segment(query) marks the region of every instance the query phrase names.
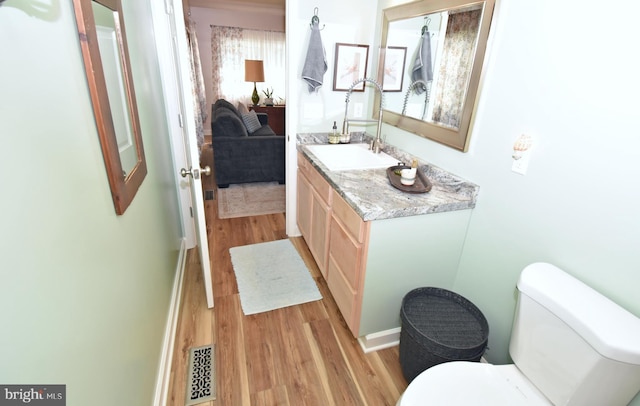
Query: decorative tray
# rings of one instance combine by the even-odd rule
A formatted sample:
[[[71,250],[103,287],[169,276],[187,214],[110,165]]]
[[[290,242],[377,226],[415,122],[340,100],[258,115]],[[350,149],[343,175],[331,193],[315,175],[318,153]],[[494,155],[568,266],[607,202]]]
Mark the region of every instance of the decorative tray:
[[[387,175],[392,186],[402,191],[410,193],[425,193],[430,191],[432,187],[431,183],[419,168],[416,173],[417,174],[414,185],[403,185],[401,182],[401,178],[400,174],[394,172],[403,169],[408,169],[411,167],[404,165],[398,165],[387,168]]]

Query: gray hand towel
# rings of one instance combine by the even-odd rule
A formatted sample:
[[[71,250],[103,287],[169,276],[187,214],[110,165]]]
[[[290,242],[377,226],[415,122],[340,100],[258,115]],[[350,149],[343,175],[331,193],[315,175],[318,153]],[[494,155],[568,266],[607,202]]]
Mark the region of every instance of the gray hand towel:
[[[421,80],[425,82],[429,82],[433,80],[433,71],[431,57],[431,35],[429,31],[425,31],[425,33],[421,36],[415,56],[411,75],[412,81]],[[414,88],[415,94],[422,94],[427,89],[423,86],[419,85]]]
[[[302,79],[307,82],[310,94],[315,91],[323,84],[323,77],[327,69],[325,50],[322,44],[319,27],[317,23],[314,23],[311,30],[309,45],[305,61],[302,72]]]

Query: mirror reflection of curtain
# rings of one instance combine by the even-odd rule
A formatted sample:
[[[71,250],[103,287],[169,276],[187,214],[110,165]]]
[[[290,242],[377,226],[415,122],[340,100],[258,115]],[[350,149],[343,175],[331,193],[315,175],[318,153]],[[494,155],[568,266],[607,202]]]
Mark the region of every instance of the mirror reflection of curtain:
[[[189,48],[190,46],[191,72],[191,76],[195,116],[198,147],[200,149],[204,141],[204,122],[206,121],[208,114],[204,80],[201,65],[201,61],[199,53],[195,22],[190,19],[187,29]]]
[[[265,79],[265,83],[257,85],[261,98],[265,97],[260,90],[269,88],[274,90],[274,97],[277,101],[285,97],[285,36],[283,32],[251,30],[234,27],[212,26],[211,25],[212,77],[212,87],[213,101],[223,98],[233,104],[240,101],[251,104],[250,96],[253,90],[253,83],[244,82],[244,59],[263,60]]]
[[[465,94],[473,63],[474,50],[476,43],[480,20],[482,15],[482,8],[477,10],[465,11],[456,13],[452,12],[449,16],[439,71],[439,79],[434,92],[434,101],[433,120],[438,123],[456,128],[460,126],[461,114],[464,106]]]

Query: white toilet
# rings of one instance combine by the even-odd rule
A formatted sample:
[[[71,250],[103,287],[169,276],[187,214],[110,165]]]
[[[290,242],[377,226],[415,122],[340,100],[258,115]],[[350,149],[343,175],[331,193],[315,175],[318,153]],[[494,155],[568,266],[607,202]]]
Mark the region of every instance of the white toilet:
[[[440,364],[427,369],[413,380],[398,402],[398,406],[427,405],[431,406],[476,405],[555,405],[606,406],[627,405],[640,389],[640,319],[603,296],[583,283],[552,265],[544,263],[536,263],[526,267],[522,272],[517,285],[519,296],[509,349],[514,364],[504,365],[457,361]]]

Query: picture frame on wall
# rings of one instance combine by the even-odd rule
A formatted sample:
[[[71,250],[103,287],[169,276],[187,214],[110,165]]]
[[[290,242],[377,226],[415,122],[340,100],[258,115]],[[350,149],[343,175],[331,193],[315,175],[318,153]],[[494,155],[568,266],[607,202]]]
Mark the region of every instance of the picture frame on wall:
[[[354,82],[366,76],[369,46],[360,44],[336,43],[335,52],[334,74],[333,87],[333,91],[348,91]],[[363,82],[354,87],[353,91],[358,92],[363,92],[365,83]]]
[[[382,86],[384,91],[389,92],[402,92],[404,75],[405,71],[407,47],[391,46],[387,46],[385,54],[384,73]]]

